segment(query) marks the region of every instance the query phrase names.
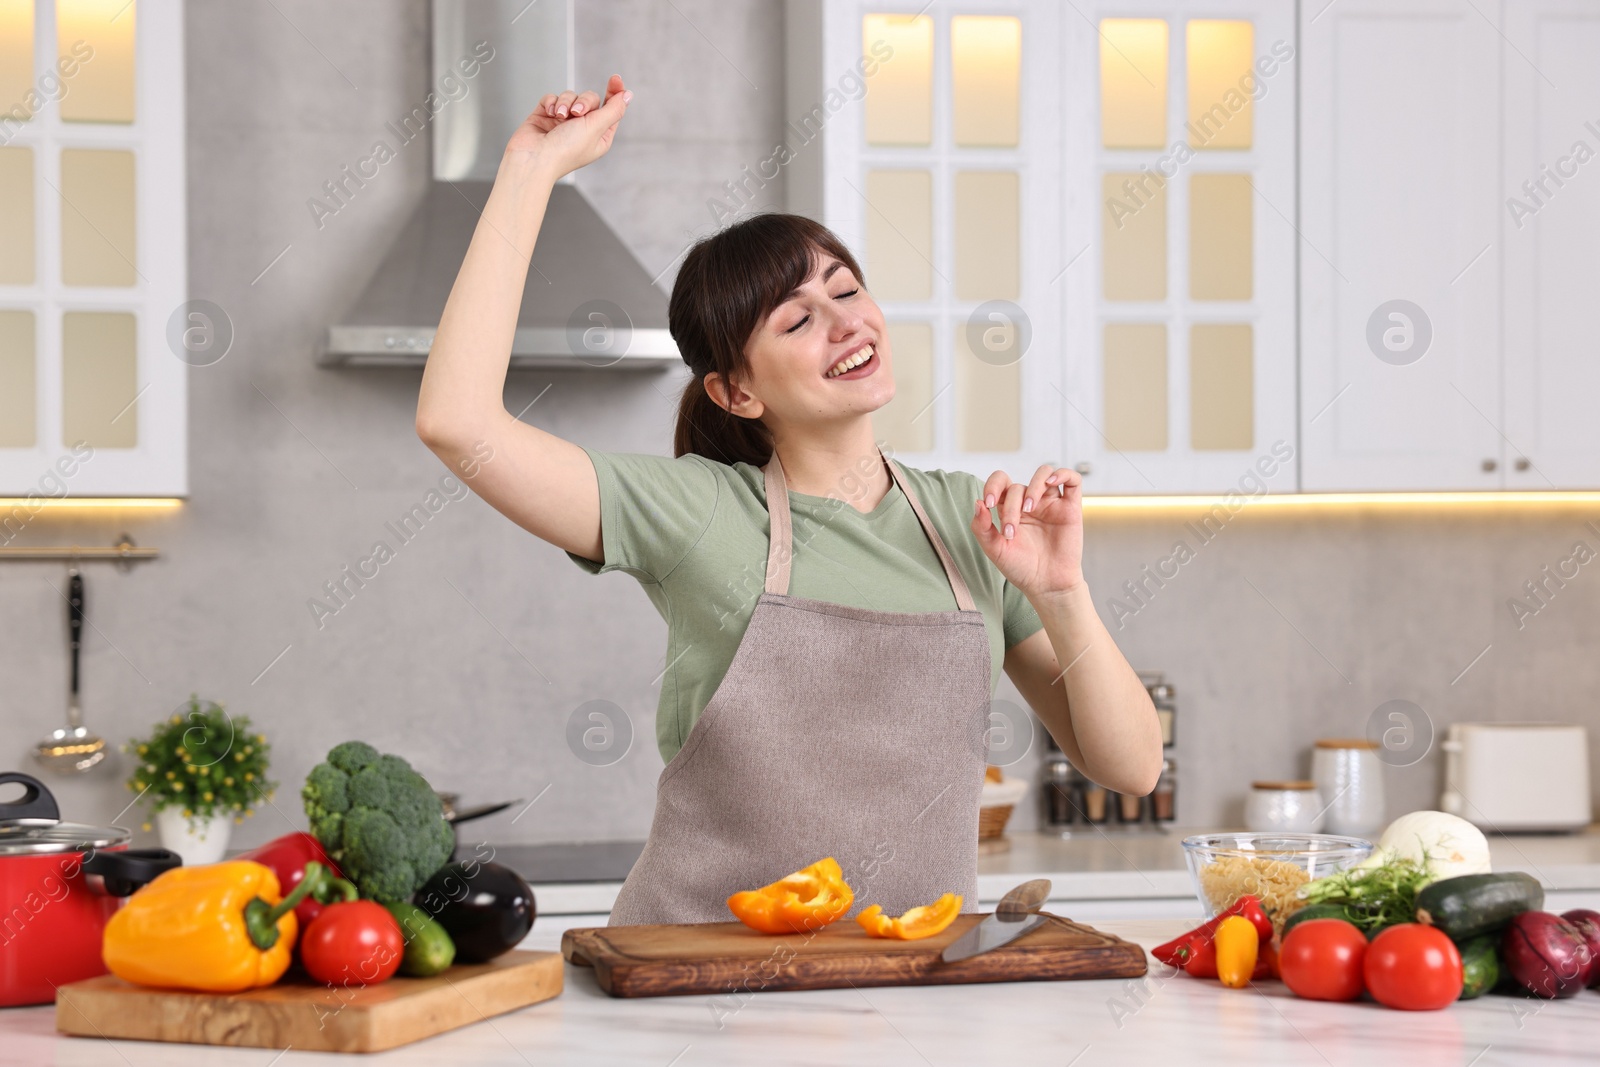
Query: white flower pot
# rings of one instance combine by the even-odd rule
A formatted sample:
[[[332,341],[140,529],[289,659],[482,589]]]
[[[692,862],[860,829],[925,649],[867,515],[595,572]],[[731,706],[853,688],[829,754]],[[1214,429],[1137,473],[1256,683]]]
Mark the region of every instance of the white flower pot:
[[[182,858],[184,866],[195,866],[219,862],[223,858],[230,838],[232,819],[227,814],[219,813],[208,819],[197,819],[193,823],[185,817],[181,808],[170,807],[157,811],[155,819],[163,847],[178,853]]]

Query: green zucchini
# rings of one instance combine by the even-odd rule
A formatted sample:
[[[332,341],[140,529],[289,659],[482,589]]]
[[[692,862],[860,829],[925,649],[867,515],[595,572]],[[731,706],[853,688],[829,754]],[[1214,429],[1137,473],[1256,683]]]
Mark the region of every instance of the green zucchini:
[[[1498,982],[1500,975],[1500,966],[1496,950],[1499,937],[1494,934],[1484,934],[1470,940],[1460,946],[1463,969],[1463,984],[1459,999],[1473,999],[1490,991]]]
[[[1430,883],[1418,892],[1415,899],[1417,921],[1437,927],[1459,945],[1478,936],[1502,930],[1518,913],[1542,909],[1545,891],[1537,880],[1523,871],[1459,876]]]
[[[1292,913],[1284,922],[1280,937],[1287,937],[1289,931],[1302,922],[1315,919],[1332,918],[1348,921],[1345,906],[1338,903],[1319,903],[1305,906]]]

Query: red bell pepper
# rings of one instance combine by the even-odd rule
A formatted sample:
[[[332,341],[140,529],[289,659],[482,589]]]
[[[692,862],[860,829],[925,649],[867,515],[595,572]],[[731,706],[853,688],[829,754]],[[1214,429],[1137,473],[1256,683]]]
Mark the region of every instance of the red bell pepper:
[[[307,862],[315,862],[324,865],[335,880],[343,877],[338,867],[328,856],[319,840],[309,833],[297,832],[284,835],[235,858],[257,862],[271,868],[277,875],[281,892],[287,896],[305,876]],[[314,893],[308,893],[295,910],[300,930],[304,930],[329,901],[317,899]]]

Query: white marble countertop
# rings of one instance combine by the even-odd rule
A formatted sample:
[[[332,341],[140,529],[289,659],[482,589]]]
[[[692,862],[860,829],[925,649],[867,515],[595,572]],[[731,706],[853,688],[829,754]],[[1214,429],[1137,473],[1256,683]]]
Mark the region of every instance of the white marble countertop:
[[[655,1067],[845,1067],[1019,1065],[1090,1067],[1132,1064],[1307,1064],[1362,1067],[1404,1062],[1408,1067],[1592,1064],[1600,1023],[1600,991],[1557,1002],[1490,996],[1435,1012],[1395,1012],[1372,1003],[1334,1004],[1299,1000],[1277,981],[1238,991],[1179,974],[1170,976],[1155,963],[1145,979],[758,993],[723,1005],[720,1020],[710,998],[699,996],[617,1000],[602,994],[588,969],[567,966],[565,992],[551,1001],[385,1053],[367,1057],[60,1037],[54,1032],[52,1007],[0,1010],[0,1063],[92,1067],[274,1067],[361,1062],[396,1067],[474,1064],[520,1067],[567,1064]],[[1149,947],[1181,931],[1186,921],[1100,923],[1101,928]],[[536,929],[527,946],[549,938]]]
[[[1037,832],[1023,832],[1007,835],[1008,850],[980,855],[978,870],[979,905],[991,905],[1018,883],[1040,877],[1052,880],[1052,901],[1133,900],[1192,900],[1194,891],[1180,845],[1182,838],[1203,829],[1180,828],[1165,832],[1088,831],[1068,838]],[[1492,836],[1491,860],[1496,870],[1525,870],[1539,878],[1549,890],[1600,890],[1600,828],[1574,834]],[[533,885],[542,915],[609,913],[621,882]]]

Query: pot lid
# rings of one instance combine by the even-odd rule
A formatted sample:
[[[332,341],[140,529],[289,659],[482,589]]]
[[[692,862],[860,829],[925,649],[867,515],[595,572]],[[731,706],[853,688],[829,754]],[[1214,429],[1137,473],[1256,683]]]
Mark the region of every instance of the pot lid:
[[[19,799],[0,803],[0,856],[90,850],[125,844],[131,839],[131,831],[118,827],[103,827],[64,822],[59,819],[59,810],[49,789],[37,779],[21,773],[0,773],[0,785],[14,783],[22,786],[25,792]]]
[[[126,844],[131,838],[131,831],[118,827],[104,827],[56,821],[25,819],[0,822],[0,856],[94,850]]]

